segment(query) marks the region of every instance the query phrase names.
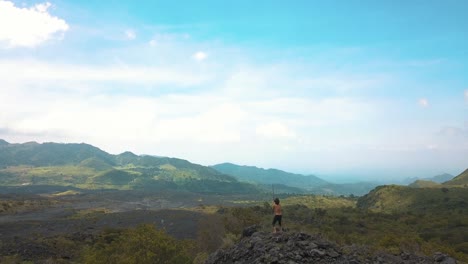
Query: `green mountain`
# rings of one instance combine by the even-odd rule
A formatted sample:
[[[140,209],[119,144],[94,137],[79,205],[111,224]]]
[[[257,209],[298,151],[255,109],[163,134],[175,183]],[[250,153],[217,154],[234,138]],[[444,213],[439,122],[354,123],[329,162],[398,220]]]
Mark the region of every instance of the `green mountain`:
[[[98,158],[111,165],[116,165],[113,156],[97,148],[87,144],[69,144],[47,143],[40,144],[35,142],[29,142],[22,144],[6,144],[0,145],[0,167],[9,166],[27,165],[32,166],[57,166],[73,164],[77,164],[88,158]]]
[[[467,188],[460,188],[456,187],[450,188],[412,188],[407,186],[395,185],[386,185],[382,186],[378,186],[370,192],[359,199],[357,203],[357,207],[363,209],[378,212],[392,213],[395,212],[418,212],[430,210],[434,211],[455,208],[466,208],[468,205],[468,192]]]
[[[462,186],[466,187],[468,184],[468,169],[467,169],[459,175],[454,178],[451,180],[443,183],[444,185],[455,186]]]
[[[167,189],[179,189],[197,192],[212,193],[255,193],[259,191],[256,186],[238,181],[235,177],[224,174],[209,167],[191,163],[185,160],[173,158],[144,155],[140,156],[127,152],[117,155],[113,155],[93,146],[86,144],[69,144],[28,142],[23,144],[10,144],[4,140],[0,140],[0,185],[7,186],[42,185],[70,186],[91,189],[103,188],[114,189],[132,189],[149,191]]]
[[[270,192],[273,186],[276,193],[308,193],[334,195],[364,195],[377,186],[378,184],[366,182],[342,184],[338,184],[330,183],[313,175],[304,175],[291,173],[275,169],[264,169],[252,166],[242,166],[230,163],[222,163],[211,167],[223,173],[234,176],[240,181],[255,183],[262,187],[264,191]]]

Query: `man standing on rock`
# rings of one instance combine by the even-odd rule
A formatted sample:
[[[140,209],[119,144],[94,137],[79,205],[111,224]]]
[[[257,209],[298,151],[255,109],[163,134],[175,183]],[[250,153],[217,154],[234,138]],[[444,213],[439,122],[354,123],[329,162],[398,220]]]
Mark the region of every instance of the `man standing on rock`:
[[[278,222],[280,228],[279,229],[281,232],[282,230],[281,224],[282,218],[282,210],[279,199],[277,198],[275,198],[273,208],[274,216],[272,224],[273,226],[273,233],[276,233],[277,230],[275,226],[276,222]]]

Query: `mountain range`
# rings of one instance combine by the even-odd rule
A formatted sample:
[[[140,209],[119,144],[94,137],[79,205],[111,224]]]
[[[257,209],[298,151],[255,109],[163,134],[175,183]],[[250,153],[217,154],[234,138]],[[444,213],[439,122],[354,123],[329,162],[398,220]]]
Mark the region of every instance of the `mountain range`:
[[[76,144],[42,143],[30,142],[19,144],[11,144],[1,139],[0,144],[0,185],[6,186],[45,185],[70,186],[88,189],[134,189],[151,191],[165,189],[175,189],[206,193],[254,193],[259,192],[258,188],[251,184],[240,182],[234,177],[219,172],[212,168],[192,163],[182,159],[162,157],[155,157],[146,155],[140,156],[127,152],[117,155],[110,154],[98,148],[84,143]]]
[[[44,185],[65,186],[88,189],[158,190],[167,189],[175,189],[206,193],[270,193],[272,185],[275,193],[310,193],[340,195],[344,194],[362,195],[374,188],[377,184],[332,184],[313,175],[304,176],[275,169],[263,169],[251,166],[241,166],[229,163],[220,164],[210,167],[195,164],[182,159],[144,155],[137,155],[129,151],[116,155],[110,154],[94,146],[85,143],[73,144],[27,142],[22,144],[11,144],[4,140],[0,140],[0,185],[7,186]]]
[[[77,144],[43,143],[29,142],[21,144],[12,144],[0,139],[0,186],[36,186],[41,185],[64,186],[86,189],[112,189],[154,191],[172,189],[192,191],[191,192],[229,194],[234,193],[281,193],[345,195],[365,195],[379,184],[369,182],[338,184],[328,182],[314,175],[304,175],[291,173],[276,169],[264,169],[253,166],[243,166],[230,163],[223,163],[209,167],[195,164],[183,159],[135,154],[127,151],[117,155],[110,154],[94,146],[83,143]],[[467,183],[468,170],[442,185],[446,186],[451,185],[462,186]],[[434,177],[436,179],[448,178],[453,176],[445,174]],[[423,182],[415,187],[428,187],[433,184]]]

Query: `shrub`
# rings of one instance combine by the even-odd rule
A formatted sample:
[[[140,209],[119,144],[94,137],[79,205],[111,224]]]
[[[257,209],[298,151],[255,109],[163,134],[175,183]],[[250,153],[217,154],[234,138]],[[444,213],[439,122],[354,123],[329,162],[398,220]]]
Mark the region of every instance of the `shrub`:
[[[244,208],[237,207],[233,208],[230,208],[227,213],[223,215],[224,226],[227,233],[231,233],[235,235],[241,235],[244,228],[253,225],[261,223],[261,215],[257,213],[251,208]]]
[[[222,219],[219,215],[207,215],[202,219],[198,222],[197,242],[198,252],[206,252],[211,253],[218,249],[223,243],[223,238],[225,231]]]
[[[193,248],[194,244],[186,241],[179,241],[167,235],[164,231],[156,229],[153,225],[145,224],[133,229],[129,229],[121,231],[116,230],[108,231],[102,234],[98,241],[91,246],[85,248],[83,252],[83,262],[91,264],[110,263],[143,264],[150,263],[192,263],[193,260],[189,252]]]

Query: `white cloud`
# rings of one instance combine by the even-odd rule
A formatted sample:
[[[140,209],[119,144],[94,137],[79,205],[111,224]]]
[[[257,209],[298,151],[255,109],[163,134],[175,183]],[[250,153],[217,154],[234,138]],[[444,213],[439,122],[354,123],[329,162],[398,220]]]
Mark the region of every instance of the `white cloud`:
[[[135,31],[134,31],[130,29],[129,29],[125,31],[125,36],[128,40],[132,40],[136,39],[136,35]]]
[[[208,55],[207,54],[207,53],[200,51],[196,52],[195,54],[193,54],[192,58],[198,61],[202,61],[206,59]]]
[[[53,5],[49,2],[45,2],[47,3],[37,4],[32,8],[38,11],[39,12],[43,13],[47,12],[47,9]]]
[[[420,106],[425,108],[429,106],[429,102],[426,98],[423,98],[419,99],[418,103]]]
[[[169,145],[179,142],[191,143],[198,142],[218,143],[239,142],[241,138],[241,124],[247,116],[244,110],[238,105],[224,102],[218,98],[206,96],[164,96],[157,98],[149,98],[130,96],[79,96],[73,99],[65,93],[61,94],[51,93],[29,97],[17,92],[11,97],[20,97],[19,101],[25,104],[22,111],[25,115],[12,112],[16,104],[0,104],[0,113],[12,113],[4,116],[0,114],[0,124],[4,125],[7,130],[21,132],[21,135],[37,135],[60,134],[79,141],[99,142],[118,139],[127,142],[139,142],[147,144],[162,144]]]
[[[150,46],[154,47],[155,46],[159,43],[154,39],[152,39],[152,41],[151,39],[149,43],[150,45]]]
[[[294,124],[303,128],[329,127],[339,125],[344,125],[362,122],[369,119],[378,109],[370,102],[366,102],[354,99],[334,97],[321,99],[287,97],[285,98],[277,98],[265,100],[260,99],[247,102],[245,107],[250,112],[255,113],[259,122],[265,122],[266,119],[269,122],[276,122],[276,120],[271,120],[272,117],[284,116],[282,123]]]
[[[39,45],[42,43],[55,37],[59,37],[70,28],[64,19],[53,16],[47,12],[51,5],[49,2],[38,4],[29,8],[24,8],[16,7],[13,2],[0,0],[0,44],[5,42],[7,47],[34,47]]]
[[[464,97],[466,102],[468,103],[468,90],[467,88],[464,92]]]
[[[296,134],[285,125],[279,122],[270,122],[268,123],[259,125],[256,129],[256,133],[259,135],[269,138],[273,139],[278,138],[292,138],[296,137]]]
[[[184,117],[170,118],[165,118],[156,122],[156,128],[154,134],[157,140],[189,141],[208,142],[241,142],[240,127],[241,123],[246,116],[246,113],[238,106],[232,104],[220,103],[222,104],[215,105],[204,111],[195,115],[192,114]]]
[[[50,82],[56,83],[61,82],[68,82],[67,86],[71,89],[75,86],[70,84],[81,84],[84,82],[115,82],[138,84],[172,84],[184,86],[201,84],[210,77],[189,69],[181,69],[170,67],[128,66],[104,65],[105,66],[56,64],[32,60],[17,61],[9,60],[0,60],[0,79],[5,83],[14,83],[18,85],[30,84],[34,84],[33,87],[39,87]],[[4,85],[0,90],[6,88]]]

